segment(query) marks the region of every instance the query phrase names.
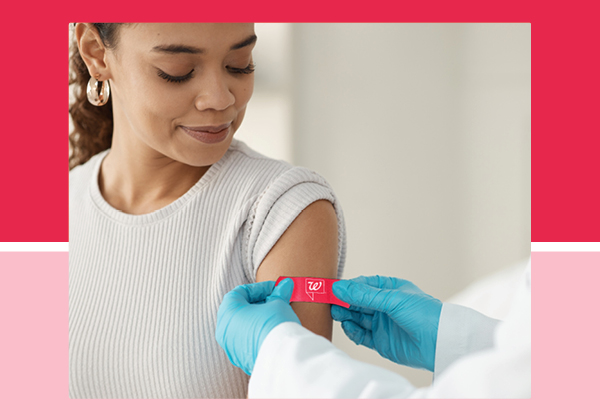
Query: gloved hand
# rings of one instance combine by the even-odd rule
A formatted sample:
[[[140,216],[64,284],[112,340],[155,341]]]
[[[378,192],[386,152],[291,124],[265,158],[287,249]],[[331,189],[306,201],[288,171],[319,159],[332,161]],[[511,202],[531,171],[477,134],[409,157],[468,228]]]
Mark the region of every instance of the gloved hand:
[[[347,336],[354,342],[375,350],[384,357],[396,363],[421,369],[434,370],[437,335],[442,302],[423,292],[410,281],[394,278],[377,276],[367,277],[362,276],[351,280],[341,280],[333,284],[332,290],[336,297],[352,305],[348,309],[332,304],[331,311],[332,318],[343,323],[342,327]]]
[[[273,328],[281,323],[290,321],[301,323],[289,304],[295,283],[290,278],[282,280],[276,288],[274,281],[270,281],[238,286],[225,295],[217,314],[216,339],[218,343],[225,351],[232,364],[242,369],[247,375],[251,374],[260,348],[265,338]]]

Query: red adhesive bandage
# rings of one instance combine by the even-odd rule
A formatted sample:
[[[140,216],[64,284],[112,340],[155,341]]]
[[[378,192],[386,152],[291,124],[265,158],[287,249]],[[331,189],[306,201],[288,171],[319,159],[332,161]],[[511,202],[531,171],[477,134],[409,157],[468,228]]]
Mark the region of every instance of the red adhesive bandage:
[[[291,278],[294,282],[294,290],[290,302],[310,302],[334,304],[347,308],[351,305],[342,301],[335,296],[332,291],[332,286],[338,279],[317,278],[307,277],[287,277],[283,276],[279,277],[275,285],[277,286],[282,279]]]

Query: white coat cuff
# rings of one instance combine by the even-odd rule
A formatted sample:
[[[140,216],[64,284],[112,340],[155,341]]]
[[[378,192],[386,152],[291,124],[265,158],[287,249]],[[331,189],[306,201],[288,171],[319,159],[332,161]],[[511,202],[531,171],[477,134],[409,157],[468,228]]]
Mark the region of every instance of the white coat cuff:
[[[277,363],[281,363],[282,358],[272,357],[279,353],[286,340],[292,337],[301,335],[306,332],[305,328],[295,322],[283,322],[272,329],[264,340],[259,350],[250,379],[249,388],[251,383],[264,383],[263,376],[268,376],[270,372],[279,370],[274,368]]]
[[[324,338],[314,334],[300,325],[292,322],[279,324],[265,338],[258,355],[249,384],[249,398],[406,398],[412,394],[414,387],[404,378],[390,371],[352,359]]]
[[[457,360],[466,355],[493,347],[494,343],[494,332],[500,321],[488,317],[472,309],[457,304],[443,303],[438,330],[435,360],[434,379],[449,366]]]

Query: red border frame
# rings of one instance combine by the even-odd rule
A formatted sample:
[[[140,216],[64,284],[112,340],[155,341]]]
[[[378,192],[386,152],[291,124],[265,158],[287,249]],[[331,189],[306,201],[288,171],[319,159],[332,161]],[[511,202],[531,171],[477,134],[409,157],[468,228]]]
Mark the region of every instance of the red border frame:
[[[600,240],[600,188],[599,184],[600,137],[597,123],[600,71],[595,17],[599,15],[590,2],[570,2],[568,8],[534,2],[506,1],[499,5],[477,1],[448,2],[436,1],[387,4],[376,1],[355,9],[314,1],[303,2],[302,6],[271,1],[261,5],[242,3],[217,6],[189,2],[172,8],[103,3],[102,7],[93,4],[59,5],[32,7],[38,14],[32,16],[29,10],[11,16],[26,16],[26,20],[10,23],[2,27],[3,39],[19,41],[4,43],[4,56],[8,62],[2,66],[3,98],[5,120],[3,148],[0,158],[0,195],[2,199],[0,214],[0,242],[68,242],[68,122],[66,114],[69,93],[65,87],[68,68],[66,39],[68,19],[75,21],[89,17],[108,20],[180,21],[195,15],[208,21],[305,21],[492,22],[532,22],[532,241],[577,242]]]

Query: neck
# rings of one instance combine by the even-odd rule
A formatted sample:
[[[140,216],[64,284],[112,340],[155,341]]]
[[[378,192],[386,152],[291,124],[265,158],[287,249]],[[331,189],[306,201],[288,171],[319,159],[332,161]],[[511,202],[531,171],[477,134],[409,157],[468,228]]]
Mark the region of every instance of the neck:
[[[174,160],[162,154],[143,143],[133,144],[129,141],[121,141],[117,136],[113,136],[113,143],[110,151],[102,163],[99,176],[99,187],[104,198],[112,207],[129,214],[146,214],[164,207],[176,200],[184,194],[205,174],[209,167],[193,167]]]

